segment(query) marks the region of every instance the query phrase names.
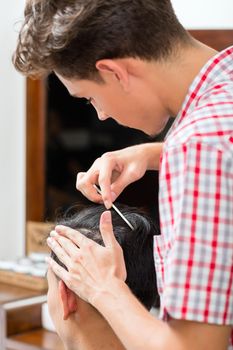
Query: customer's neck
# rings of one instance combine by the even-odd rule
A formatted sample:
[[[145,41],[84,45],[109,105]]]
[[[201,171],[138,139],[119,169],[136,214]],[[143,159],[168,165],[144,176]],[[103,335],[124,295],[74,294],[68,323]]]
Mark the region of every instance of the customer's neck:
[[[112,329],[104,318],[90,305],[82,301],[78,306],[78,310],[76,314],[72,316],[71,320],[72,326],[70,329],[70,335],[69,340],[66,345],[66,350],[123,350],[125,349],[118,338],[115,334]]]

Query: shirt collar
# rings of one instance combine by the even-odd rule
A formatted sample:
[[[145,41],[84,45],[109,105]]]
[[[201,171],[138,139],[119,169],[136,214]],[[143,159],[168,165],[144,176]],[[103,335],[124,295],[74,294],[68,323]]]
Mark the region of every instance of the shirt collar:
[[[189,88],[188,92],[184,101],[182,107],[175,120],[171,127],[166,135],[165,140],[167,140],[168,136],[172,133],[188,114],[195,108],[196,102],[199,98],[204,92],[209,87],[214,84],[223,83],[230,80],[233,81],[233,46],[232,46],[218,53],[213,57],[204,65],[199,73],[193,81]]]

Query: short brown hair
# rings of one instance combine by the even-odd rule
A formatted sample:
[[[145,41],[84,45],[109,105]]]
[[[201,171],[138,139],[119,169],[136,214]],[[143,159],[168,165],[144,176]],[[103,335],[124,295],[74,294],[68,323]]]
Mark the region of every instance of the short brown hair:
[[[98,60],[109,58],[121,58],[132,57],[147,60],[158,60],[167,58],[172,54],[178,43],[187,43],[191,40],[189,35],[178,21],[171,4],[170,0],[28,0],[25,9],[25,19],[19,34],[17,47],[12,59],[16,69],[28,76],[41,76],[54,71],[67,78],[92,79],[98,78],[98,73],[95,65]]]

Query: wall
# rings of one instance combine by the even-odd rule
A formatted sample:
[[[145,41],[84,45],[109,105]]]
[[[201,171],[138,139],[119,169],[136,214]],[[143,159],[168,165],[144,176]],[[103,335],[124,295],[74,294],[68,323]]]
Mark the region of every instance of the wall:
[[[0,177],[0,221],[1,225],[0,234],[0,259],[20,256],[24,251],[25,207],[25,81],[13,68],[11,64],[11,55],[14,48],[17,34],[14,23],[21,18],[24,4],[24,0],[11,0],[9,1],[3,1],[1,5],[0,20],[1,75],[0,84],[1,97],[0,98],[0,120],[1,124],[0,133],[0,162],[1,166]],[[220,29],[233,29],[233,0],[197,0],[193,1],[181,0],[172,0],[176,12],[180,20],[186,28],[193,29],[207,29],[211,28]]]
[[[184,26],[188,29],[233,29],[233,0],[197,0],[193,1],[187,0],[171,0],[176,13],[179,19]]]
[[[1,71],[0,88],[0,167],[0,223],[1,227],[0,232],[0,259],[9,258],[21,256],[24,250],[25,200],[25,170],[25,90],[25,79],[18,74],[14,69],[11,63],[11,57],[15,44],[17,34],[15,24],[23,12],[24,0],[11,0],[9,1],[3,1],[1,5],[0,22],[0,40],[1,60],[0,73]]]

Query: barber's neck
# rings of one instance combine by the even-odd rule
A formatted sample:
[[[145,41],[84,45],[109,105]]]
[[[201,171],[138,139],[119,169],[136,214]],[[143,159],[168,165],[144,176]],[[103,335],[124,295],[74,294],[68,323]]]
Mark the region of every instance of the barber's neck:
[[[69,329],[69,337],[67,337],[65,346],[67,350],[123,350],[125,349],[107,322],[92,306],[81,300],[79,300],[78,303],[77,312],[70,317],[68,322],[70,322]]]
[[[162,62],[158,61],[150,63],[149,62],[150,68],[143,71],[143,76],[147,83],[148,88],[153,92],[156,91],[157,95],[166,107],[168,114],[175,117],[179,112],[187,94],[190,86],[197,75],[210,58],[217,54],[218,52],[198,41],[193,39],[191,45],[183,47],[178,50],[176,56],[175,54],[169,59]]]

